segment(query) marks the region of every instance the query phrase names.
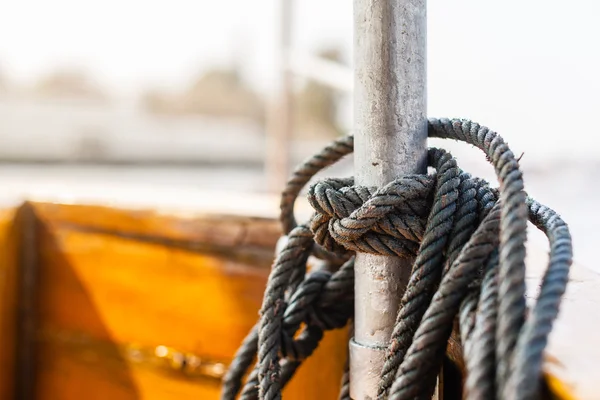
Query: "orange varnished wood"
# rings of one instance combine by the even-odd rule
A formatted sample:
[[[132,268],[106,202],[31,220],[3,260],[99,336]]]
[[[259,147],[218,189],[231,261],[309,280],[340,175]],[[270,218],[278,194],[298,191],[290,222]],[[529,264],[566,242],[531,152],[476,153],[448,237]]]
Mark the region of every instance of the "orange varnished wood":
[[[280,234],[280,224],[272,218],[264,218],[248,216],[237,216],[213,213],[208,214],[200,212],[192,214],[176,215],[154,210],[122,209],[104,206],[69,205],[46,203],[36,203],[36,214],[43,220],[54,225],[68,225],[94,231],[107,231],[119,234],[137,237],[158,238],[165,240],[191,242],[198,244],[227,247],[238,246],[271,248],[276,241]]]
[[[123,361],[106,360],[101,356],[84,359],[67,351],[59,346],[42,346],[38,355],[43,361],[43,366],[39,368],[37,381],[38,391],[37,399],[79,399],[96,400],[167,399],[218,399],[219,386],[212,382],[196,382],[177,379],[138,365],[129,365]]]
[[[16,342],[17,285],[17,273],[18,233],[15,219],[18,211],[14,209],[0,210],[0,399],[8,399],[14,397]]]
[[[207,399],[218,398],[218,386],[213,382],[197,382],[184,377],[174,378],[162,370],[155,370],[125,357],[115,357],[121,346],[131,344],[152,348],[162,345],[218,362],[228,363],[242,339],[256,321],[270,265],[278,229],[271,219],[196,217],[189,219],[99,207],[68,206],[36,204],[35,211],[40,220],[38,238],[38,331],[81,335],[99,343],[112,343],[115,347],[98,351],[90,350],[87,358],[78,358],[68,346],[52,340],[40,340],[38,345],[36,394],[38,399],[78,399],[82,397],[105,399],[163,399],[178,396]],[[309,359],[286,390],[288,399],[335,399],[339,387],[330,384],[341,379],[347,344],[345,330],[328,333],[314,357]],[[215,242],[204,225],[217,226],[223,237],[218,239],[219,252],[209,250]],[[249,246],[255,250],[252,260],[235,256]],[[266,229],[259,240],[249,238],[248,232],[259,227]],[[235,240],[224,239],[228,231],[242,230]],[[188,241],[186,246],[172,243],[174,239]]]
[[[41,346],[39,356],[43,361],[43,367],[39,368],[37,382],[39,399],[76,399],[101,400],[108,399],[117,400],[142,399],[146,400],[185,399],[218,399],[219,385],[216,380],[185,379],[175,373],[170,373],[154,369],[139,363],[131,363],[108,356],[104,352],[84,355],[73,352],[57,343]],[[315,356],[308,359],[284,392],[284,398],[292,400],[319,399],[336,399],[337,385],[331,383],[339,380],[339,370],[333,369],[339,367],[332,357],[343,360],[345,355],[339,350],[346,341],[346,332],[337,331],[327,334]]]
[[[220,359],[230,357],[230,343],[239,342],[256,318],[268,269],[247,267],[240,263],[205,254],[198,254],[161,245],[144,243],[108,235],[77,232],[59,229],[51,233],[47,232],[40,236],[39,323],[41,328],[51,327],[60,330],[85,332],[98,339],[121,342],[166,345],[185,351]]]

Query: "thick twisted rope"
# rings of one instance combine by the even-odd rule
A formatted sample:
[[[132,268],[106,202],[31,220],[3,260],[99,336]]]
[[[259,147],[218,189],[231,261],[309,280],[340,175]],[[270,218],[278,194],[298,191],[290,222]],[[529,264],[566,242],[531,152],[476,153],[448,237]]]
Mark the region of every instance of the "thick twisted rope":
[[[402,177],[381,188],[355,186],[352,178],[323,180],[309,187],[308,200],[316,212],[307,225],[297,225],[293,211],[294,203],[301,190],[315,174],[352,151],[353,139],[348,137],[336,141],[296,169],[282,196],[281,219],[288,241],[277,257],[269,277],[258,324],[243,342],[224,380],[222,400],[234,400],[241,390],[241,399],[281,399],[281,392],[303,361],[315,350],[325,331],[345,326],[353,317],[354,252],[415,258],[409,283],[403,295],[380,379],[378,399],[423,399],[431,397],[453,326],[458,322],[466,372],[464,391],[468,399],[536,399],[539,394],[543,352],[566,286],[572,255],[571,242],[567,226],[554,211],[526,197],[518,161],[499,135],[484,127],[465,120],[429,120],[429,136],[459,140],[479,147],[495,169],[500,185],[498,190],[460,170],[451,154],[439,149],[429,149],[428,161],[435,174]],[[537,302],[527,314],[525,300],[525,244],[528,219],[548,236],[550,243],[550,258]],[[328,268],[307,274],[306,261],[311,254],[328,261]],[[349,375],[346,366],[339,399],[349,399]],[[243,386],[241,381],[256,361]]]

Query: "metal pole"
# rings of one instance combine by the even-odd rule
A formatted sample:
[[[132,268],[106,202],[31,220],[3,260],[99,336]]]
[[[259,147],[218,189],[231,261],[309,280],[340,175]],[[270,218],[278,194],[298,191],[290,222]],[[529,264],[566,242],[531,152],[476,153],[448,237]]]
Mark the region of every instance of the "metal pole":
[[[427,131],[426,108],[426,0],[354,0],[354,44],[355,78],[354,88],[355,173],[357,185],[383,186],[401,175],[426,172],[426,145]],[[412,260],[357,253],[355,272],[355,334],[350,346],[351,397],[356,400],[376,399],[377,385],[401,297],[409,278]]]
[[[282,190],[288,178],[290,166],[290,144],[292,133],[292,77],[288,67],[288,54],[291,43],[292,19],[292,0],[280,0],[279,4],[281,8],[278,16],[279,30],[277,52],[277,67],[274,91],[270,99],[267,115],[266,169],[268,184],[268,190],[272,192],[278,192]]]

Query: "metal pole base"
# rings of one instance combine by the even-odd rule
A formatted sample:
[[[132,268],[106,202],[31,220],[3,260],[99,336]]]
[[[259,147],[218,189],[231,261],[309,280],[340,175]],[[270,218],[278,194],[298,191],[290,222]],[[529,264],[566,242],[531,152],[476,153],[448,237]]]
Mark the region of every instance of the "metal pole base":
[[[366,347],[358,343],[352,338],[349,345],[350,369],[350,395],[352,399],[361,400],[375,400],[377,396],[377,389],[380,376],[385,358],[385,348]]]

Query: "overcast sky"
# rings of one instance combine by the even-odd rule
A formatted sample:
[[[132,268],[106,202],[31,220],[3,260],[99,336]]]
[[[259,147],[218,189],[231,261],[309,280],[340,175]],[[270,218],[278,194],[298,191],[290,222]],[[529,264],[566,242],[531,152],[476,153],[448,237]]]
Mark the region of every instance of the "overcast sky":
[[[121,90],[136,89],[148,83],[168,85],[185,83],[200,70],[216,65],[228,65],[238,59],[244,59],[249,80],[261,88],[267,85],[273,64],[278,0],[105,0],[96,2],[75,0],[7,0],[0,5],[0,66],[11,76],[20,80],[28,80],[53,68],[73,65],[87,68],[103,81]],[[302,49],[313,49],[330,41],[343,44],[350,51],[352,7],[343,5],[348,1],[328,1],[300,0],[296,9],[296,42]]]
[[[428,67],[429,115],[469,116],[501,131],[514,142],[526,136],[529,142],[539,135],[555,138],[564,133],[597,142],[598,128],[591,121],[600,109],[600,43],[600,0],[559,1],[555,0],[502,1],[460,0],[428,0]],[[97,1],[65,0],[4,0],[0,5],[0,69],[13,80],[30,82],[42,74],[63,66],[81,66],[118,93],[133,93],[146,86],[182,87],[205,68],[228,65],[242,59],[248,81],[258,88],[268,88],[272,76],[278,0],[109,0]],[[296,0],[294,43],[300,50],[311,51],[331,43],[340,44],[350,54],[352,42],[352,0]],[[571,140],[565,147],[575,151],[577,140]]]

